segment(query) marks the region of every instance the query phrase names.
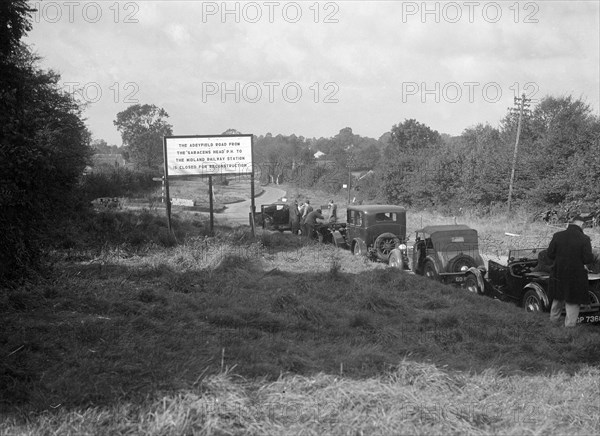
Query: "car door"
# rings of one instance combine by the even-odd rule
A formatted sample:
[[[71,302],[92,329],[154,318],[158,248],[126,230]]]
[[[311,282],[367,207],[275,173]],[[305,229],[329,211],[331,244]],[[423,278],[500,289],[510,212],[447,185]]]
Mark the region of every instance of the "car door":
[[[357,210],[347,210],[347,216],[346,235],[348,243],[352,241],[357,238],[363,239],[362,230],[364,219],[362,212]]]

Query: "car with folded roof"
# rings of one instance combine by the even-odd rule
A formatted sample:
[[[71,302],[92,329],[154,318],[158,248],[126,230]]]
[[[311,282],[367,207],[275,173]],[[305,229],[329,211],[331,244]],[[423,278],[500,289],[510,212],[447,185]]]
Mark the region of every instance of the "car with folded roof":
[[[548,291],[551,278],[552,261],[547,257],[545,248],[531,248],[525,249],[509,250],[508,257],[506,264],[490,260],[488,264],[488,270],[486,280],[486,294],[491,297],[515,303],[530,312],[549,312],[552,303],[552,299]],[[600,323],[600,274],[588,270],[588,287],[589,303],[580,305],[578,323]]]

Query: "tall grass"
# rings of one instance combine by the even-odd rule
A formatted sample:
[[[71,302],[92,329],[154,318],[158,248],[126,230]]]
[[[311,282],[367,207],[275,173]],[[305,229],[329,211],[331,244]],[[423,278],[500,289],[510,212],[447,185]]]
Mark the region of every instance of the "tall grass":
[[[430,364],[404,360],[395,367],[377,377],[360,380],[320,373],[310,377],[296,375],[284,376],[273,382],[249,381],[225,372],[207,377],[195,386],[138,403],[123,402],[109,407],[95,407],[45,414],[30,422],[19,422],[12,417],[0,425],[0,430],[7,430],[17,434],[56,434],[67,435],[132,434],[165,435],[198,434],[314,435],[329,434],[472,434],[477,435],[500,434],[516,435],[529,434],[562,434],[585,435],[597,434],[600,425],[596,406],[591,399],[597,395],[598,368],[589,368],[574,376],[561,373],[550,376],[504,376],[494,369],[478,374],[452,373]]]

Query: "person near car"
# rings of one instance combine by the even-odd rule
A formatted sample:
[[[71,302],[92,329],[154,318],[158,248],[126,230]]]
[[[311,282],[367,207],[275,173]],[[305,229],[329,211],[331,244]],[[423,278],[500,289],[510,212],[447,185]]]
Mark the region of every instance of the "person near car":
[[[331,199],[328,205],[329,213],[329,222],[332,223],[336,223],[337,221],[337,204],[332,200]]]
[[[547,252],[549,258],[554,264],[550,278],[549,290],[550,296],[553,300],[550,312],[550,321],[559,323],[562,309],[566,309],[565,327],[575,327],[579,313],[579,305],[589,303],[587,270],[585,265],[593,262],[593,256],[590,238],[582,232],[583,220],[580,216],[576,216],[568,226],[566,230],[555,233],[549,245]]]
[[[300,222],[301,229],[304,231],[304,227],[307,215],[311,212],[313,211],[313,209],[311,205],[309,200],[306,200],[300,210],[301,215]]]
[[[321,209],[317,209],[317,210],[310,212],[306,217],[304,225],[305,233],[307,237],[312,238],[314,237],[314,231],[315,227],[319,224],[320,219],[322,223],[325,219],[322,213]]]
[[[300,227],[300,213],[297,200],[294,200],[291,204],[289,210],[289,223],[292,233],[296,235],[298,234]]]

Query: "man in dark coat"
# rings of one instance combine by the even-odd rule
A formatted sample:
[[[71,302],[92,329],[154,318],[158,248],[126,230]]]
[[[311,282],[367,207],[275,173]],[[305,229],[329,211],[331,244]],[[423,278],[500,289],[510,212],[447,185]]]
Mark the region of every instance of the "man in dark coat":
[[[306,218],[311,211],[312,213],[313,209],[309,200],[306,200],[304,204],[299,208],[300,216],[300,224],[303,234],[307,233],[306,232],[305,225]]]
[[[318,223],[317,219],[324,220],[321,209],[317,209],[317,210],[310,212],[306,217],[304,226],[306,231],[306,236],[313,239],[314,230]]]
[[[291,228],[292,233],[296,235],[298,234],[300,227],[300,212],[298,206],[297,200],[294,200],[292,204],[290,205],[289,210],[289,224]]]
[[[565,327],[575,327],[579,312],[579,304],[589,304],[588,283],[588,276],[585,265],[594,261],[590,238],[582,232],[583,219],[577,215],[565,230],[554,234],[548,249],[548,257],[555,263],[551,274],[549,288],[550,296],[553,300],[550,315],[551,322],[558,322],[564,306],[566,309]]]

